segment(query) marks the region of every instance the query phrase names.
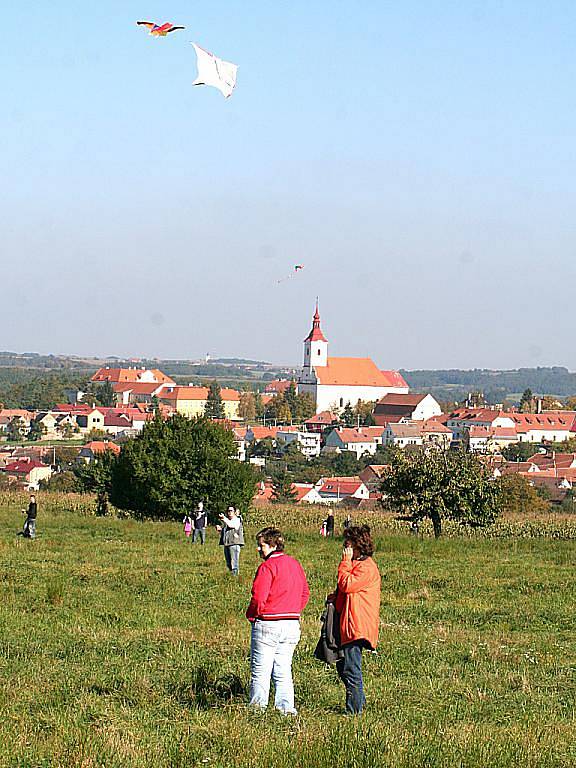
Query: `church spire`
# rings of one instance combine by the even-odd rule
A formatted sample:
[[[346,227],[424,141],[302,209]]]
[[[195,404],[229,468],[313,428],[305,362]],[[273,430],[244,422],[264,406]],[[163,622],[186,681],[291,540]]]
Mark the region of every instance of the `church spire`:
[[[327,342],[327,340],[324,336],[321,329],[320,324],[320,318],[318,304],[318,297],[316,300],[315,314],[314,312],[312,328],[310,332],[304,341],[307,342],[320,341]]]

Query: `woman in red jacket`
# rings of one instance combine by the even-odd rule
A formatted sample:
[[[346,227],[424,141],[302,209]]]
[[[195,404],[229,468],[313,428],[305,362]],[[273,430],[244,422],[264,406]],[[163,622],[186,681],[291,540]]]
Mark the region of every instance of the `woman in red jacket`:
[[[337,671],[346,688],[346,711],[351,714],[360,714],[365,702],[362,672],[362,649],[375,650],[378,638],[381,577],[377,566],[372,557],[374,549],[369,526],[350,526],[344,533],[344,547],[342,557],[338,570],[337,589],[335,597],[336,609],[340,617],[340,629],[343,657],[337,663]]]

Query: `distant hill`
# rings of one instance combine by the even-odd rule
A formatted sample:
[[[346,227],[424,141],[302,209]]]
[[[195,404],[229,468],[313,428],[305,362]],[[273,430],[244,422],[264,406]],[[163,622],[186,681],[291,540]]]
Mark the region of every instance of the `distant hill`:
[[[458,369],[440,370],[401,370],[402,374],[411,388],[416,391],[430,391],[437,397],[444,400],[462,400],[468,392],[483,391],[488,402],[496,403],[520,394],[527,389],[531,389],[534,394],[566,397],[576,395],[576,374],[563,367],[539,367],[499,371],[487,369],[462,370]]]

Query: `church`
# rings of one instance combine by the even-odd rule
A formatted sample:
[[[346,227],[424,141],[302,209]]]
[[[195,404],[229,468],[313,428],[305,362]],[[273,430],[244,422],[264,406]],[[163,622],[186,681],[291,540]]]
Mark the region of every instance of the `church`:
[[[304,364],[298,383],[298,391],[310,393],[314,397],[316,404],[316,413],[343,408],[348,402],[354,407],[359,400],[365,401],[377,401],[388,394],[408,394],[409,387],[398,371],[380,370],[371,358],[335,357],[328,357],[328,342],[321,329],[317,303],[311,330],[304,342]]]

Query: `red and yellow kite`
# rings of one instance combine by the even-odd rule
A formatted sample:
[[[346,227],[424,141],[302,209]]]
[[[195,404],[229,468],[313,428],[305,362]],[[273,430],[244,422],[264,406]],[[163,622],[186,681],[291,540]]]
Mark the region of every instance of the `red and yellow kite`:
[[[148,27],[150,35],[158,37],[165,36],[172,32],[185,29],[185,26],[175,26],[168,22],[161,25],[159,25],[153,22],[145,21],[136,21],[137,25]]]

